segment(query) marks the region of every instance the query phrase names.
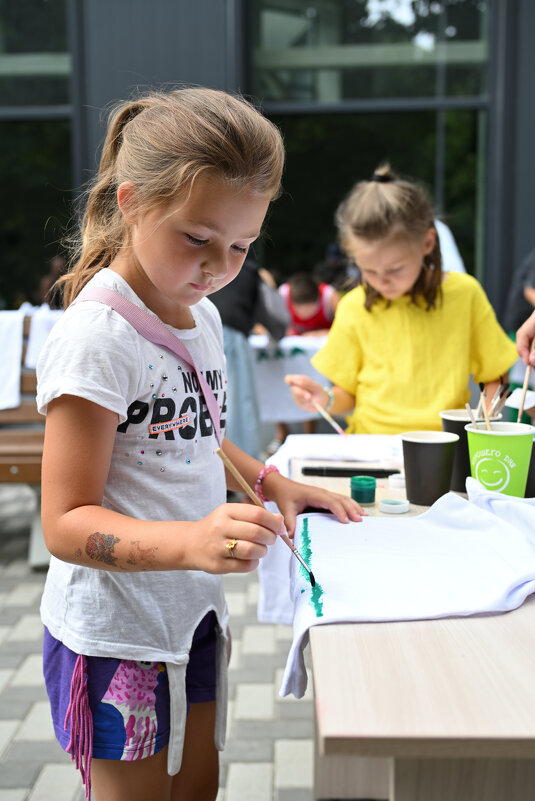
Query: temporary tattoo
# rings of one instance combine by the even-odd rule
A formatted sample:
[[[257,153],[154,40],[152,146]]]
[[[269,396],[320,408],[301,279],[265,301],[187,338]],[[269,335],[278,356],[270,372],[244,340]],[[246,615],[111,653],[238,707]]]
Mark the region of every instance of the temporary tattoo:
[[[107,535],[96,532],[88,537],[85,550],[90,559],[112,565],[116,565],[117,559],[113,554],[115,544],[121,540],[110,533]]]
[[[148,548],[140,548],[140,541],[132,541],[127,560],[127,564],[136,565],[142,565],[145,563],[144,569],[149,569],[153,568],[156,562],[155,552],[159,549],[155,546]]]

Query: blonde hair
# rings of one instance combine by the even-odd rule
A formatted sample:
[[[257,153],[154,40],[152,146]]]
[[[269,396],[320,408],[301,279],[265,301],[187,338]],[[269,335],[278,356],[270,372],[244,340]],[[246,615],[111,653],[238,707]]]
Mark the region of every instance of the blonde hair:
[[[431,202],[425,189],[414,182],[399,178],[391,169],[389,164],[384,164],[376,169],[371,180],[358,182],[339,206],[335,215],[335,221],[338,229],[340,245],[348,255],[352,236],[374,241],[400,236],[406,237],[410,241],[421,239],[434,224],[434,214]],[[441,295],[442,263],[438,234],[433,250],[424,256],[421,272],[411,291],[411,301],[416,304],[418,298],[423,298],[427,309],[434,308]],[[369,310],[382,295],[368,284],[364,284],[365,294],[365,306]]]
[[[86,202],[79,230],[71,246],[71,270],[57,282],[63,285],[66,307],[96,273],[109,265],[129,238],[129,230],[117,202],[117,188],[123,182],[131,182],[135,187],[135,209],[142,213],[159,206],[163,208],[178,197],[186,198],[200,173],[209,174],[237,188],[244,187],[274,199],[279,195],[284,159],[284,148],[280,131],[243,97],[216,90],[196,87],[175,89],[168,92],[156,91],[117,105],[110,114],[98,172],[86,195]]]

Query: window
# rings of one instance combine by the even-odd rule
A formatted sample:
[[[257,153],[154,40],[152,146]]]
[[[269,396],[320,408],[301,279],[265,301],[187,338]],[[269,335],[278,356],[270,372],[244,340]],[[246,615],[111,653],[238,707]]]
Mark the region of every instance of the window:
[[[326,247],[336,236],[332,218],[337,205],[355,181],[369,177],[377,165],[388,160],[396,172],[427,184],[438,212],[452,229],[467,269],[483,281],[484,217],[488,99],[489,0],[252,0],[250,23],[250,92],[261,101],[264,112],[282,127],[288,154],[285,182],[286,195],[274,205],[262,249],[267,266],[283,275],[311,267],[323,258]]]
[[[68,102],[68,91],[70,71],[70,57],[67,44],[65,0],[0,0],[0,106],[11,106],[64,104]]]

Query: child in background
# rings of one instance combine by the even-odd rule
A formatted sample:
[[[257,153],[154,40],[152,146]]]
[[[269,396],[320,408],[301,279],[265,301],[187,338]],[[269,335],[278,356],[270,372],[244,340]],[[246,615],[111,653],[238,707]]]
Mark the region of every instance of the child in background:
[[[330,328],[335,314],[336,307],[340,299],[340,294],[333,286],[319,281],[316,277],[309,273],[301,272],[292,275],[289,280],[279,287],[279,291],[284,299],[291,318],[291,322],[287,331],[288,336],[296,335],[311,336],[325,336]],[[275,452],[285,440],[289,433],[289,425],[285,422],[277,422],[276,427],[275,438],[268,446],[267,451],[269,455]],[[303,421],[303,432],[309,435],[316,432],[316,419]]]
[[[253,571],[283,528],[283,519],[258,506],[225,503],[227,488],[240,489],[215,452],[217,428],[225,426],[225,367],[220,316],[207,296],[233,279],[241,269],[249,247],[259,235],[268,206],[278,194],[285,153],[279,131],[245,100],[214,90],[192,88],[152,94],[120,105],[111,115],[97,178],[88,196],[79,243],[70,271],[62,278],[66,311],[47,339],[38,364],[38,408],[47,415],[42,480],[42,516],[44,536],[52,556],[40,611],[44,625],[44,670],[56,735],[80,766],[88,800],[92,780],[94,801],[214,801],[218,790],[218,753],[225,736],[227,613],[220,574]],[[223,451],[262,498],[275,500],[292,535],[297,514],[309,504],[329,509],[343,522],[359,519],[360,508],[349,499],[289,481],[223,439]],[[138,316],[164,326],[165,333],[186,346],[197,366],[139,334],[124,316],[101,299],[105,289],[133,303]]]
[[[487,397],[491,398],[516,357],[514,345],[499,325],[484,291],[473,277],[460,273],[443,273],[440,250],[431,204],[426,192],[415,183],[398,178],[387,164],[376,170],[371,180],[358,182],[337,210],[336,219],[341,245],[361,270],[363,285],[352,290],[341,299],[326,344],[312,359],[312,364],[333,383],[333,388],[326,388],[304,376],[289,375],[285,378],[299,407],[312,411],[314,399],[333,415],[349,414],[347,432],[395,434],[411,430],[441,428],[440,410],[463,407],[470,399],[468,384],[470,375],[487,386]]]
[[[336,307],[340,299],[340,295],[334,287],[326,283],[320,282],[310,273],[300,272],[291,276],[289,280],[279,287],[279,291],[284,299],[291,318],[291,323],[287,331],[287,335],[302,335],[325,336],[330,328],[334,318]]]

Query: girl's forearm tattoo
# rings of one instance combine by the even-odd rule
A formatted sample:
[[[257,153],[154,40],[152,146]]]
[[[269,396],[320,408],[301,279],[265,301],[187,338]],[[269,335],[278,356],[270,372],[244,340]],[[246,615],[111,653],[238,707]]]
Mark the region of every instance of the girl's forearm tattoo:
[[[138,541],[132,541],[127,560],[127,564],[134,565],[146,565],[142,569],[147,570],[153,568],[156,561],[155,553],[158,549],[156,545],[148,548],[141,548],[139,539]]]
[[[86,544],[85,550],[90,559],[108,564],[114,566],[117,564],[117,558],[114,554],[114,547],[120,540],[112,534],[104,534],[96,532],[88,537]]]
[[[120,542],[120,538],[116,537],[112,534],[104,534],[96,532],[88,537],[86,544],[85,550],[90,559],[113,566],[121,568],[114,553],[115,545]],[[142,548],[139,540],[131,543],[126,564],[136,566],[142,570],[148,570],[153,569],[156,562],[156,557],[155,553],[158,549],[156,545],[148,548]],[[81,556],[79,549],[76,555]]]

